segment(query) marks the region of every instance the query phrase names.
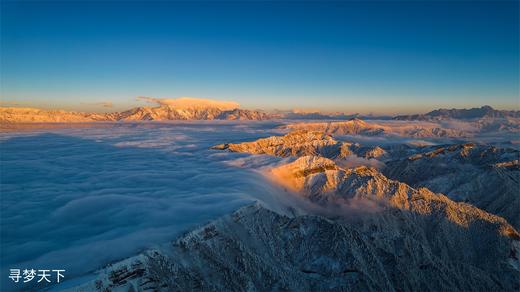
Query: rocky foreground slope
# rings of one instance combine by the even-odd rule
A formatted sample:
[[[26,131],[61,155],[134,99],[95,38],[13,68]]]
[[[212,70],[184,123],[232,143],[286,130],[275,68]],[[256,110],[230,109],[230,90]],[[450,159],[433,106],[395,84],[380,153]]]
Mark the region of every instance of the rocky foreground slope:
[[[437,147],[433,150],[413,155],[406,158],[388,162],[383,172],[390,178],[405,182],[415,187],[426,187],[434,191],[444,193],[454,200],[467,202],[487,211],[504,217],[517,228],[520,228],[520,168],[519,163],[520,151],[512,149],[469,143]]]
[[[362,291],[471,290],[512,291],[520,288],[518,255],[519,251],[518,234],[501,218],[470,209],[455,217],[464,218],[464,225],[454,224],[441,208],[433,207],[430,213],[418,214],[394,208],[354,220],[331,220],[321,216],[306,216],[289,217],[275,213],[257,204],[241,209],[181,237],[165,250],[154,250],[112,265],[101,271],[95,280],[72,289],[71,291],[181,291],[194,290],[217,291],[267,291],[278,290],[301,291],[341,290]]]

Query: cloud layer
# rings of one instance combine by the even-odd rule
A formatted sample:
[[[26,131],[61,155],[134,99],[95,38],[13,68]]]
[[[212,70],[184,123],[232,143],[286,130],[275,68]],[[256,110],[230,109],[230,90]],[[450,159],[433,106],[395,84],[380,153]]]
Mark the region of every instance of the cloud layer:
[[[0,215],[2,274],[7,275],[9,268],[65,268],[69,278],[94,270],[113,261],[132,255],[143,249],[172,240],[182,232],[232,211],[245,204],[257,200],[278,205],[277,190],[256,172],[240,168],[229,162],[245,156],[211,150],[208,147],[228,140],[255,139],[266,125],[256,123],[244,132],[244,124],[179,123],[175,124],[119,124],[94,126],[90,128],[51,129],[41,133],[10,133],[0,139],[1,157],[1,185],[2,195]]]

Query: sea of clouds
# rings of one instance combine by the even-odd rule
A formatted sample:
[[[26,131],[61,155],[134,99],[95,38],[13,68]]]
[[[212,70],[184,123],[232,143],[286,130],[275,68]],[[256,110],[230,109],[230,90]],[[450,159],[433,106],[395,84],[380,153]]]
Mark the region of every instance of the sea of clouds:
[[[253,168],[240,167],[240,162],[249,155],[208,149],[210,146],[231,141],[238,142],[270,136],[275,125],[271,123],[166,123],[101,125],[9,133],[3,133],[0,141],[1,201],[0,225],[1,233],[1,282],[8,285],[9,268],[66,269],[66,278],[76,277],[97,269],[107,264],[175,239],[179,234],[257,200],[276,206],[284,204],[277,195],[281,193]],[[276,158],[261,156],[256,161],[267,163],[275,162]]]
[[[276,122],[254,122],[202,121],[197,122],[145,123],[125,123],[82,125],[52,128],[38,127],[30,130],[0,133],[0,240],[1,245],[0,282],[3,287],[13,288],[8,276],[10,268],[31,269],[66,269],[66,279],[85,275],[110,263],[136,254],[140,251],[166,244],[184,232],[257,200],[274,210],[284,212],[295,206],[304,210],[309,203],[289,194],[265,176],[264,170],[291,160],[263,155],[253,155],[208,149],[217,144],[232,142],[237,143],[282,134]],[[342,137],[348,140],[368,144],[385,144],[390,137]],[[345,167],[364,165],[379,167],[379,161],[347,160]],[[421,142],[407,139],[393,142],[402,143]]]

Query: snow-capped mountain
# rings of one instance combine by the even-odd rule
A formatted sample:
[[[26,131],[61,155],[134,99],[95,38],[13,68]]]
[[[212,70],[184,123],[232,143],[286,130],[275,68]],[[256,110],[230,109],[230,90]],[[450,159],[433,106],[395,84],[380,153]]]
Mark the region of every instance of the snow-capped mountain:
[[[266,138],[259,139],[255,141],[236,144],[229,143],[225,144],[217,145],[211,148],[218,150],[228,150],[234,152],[241,152],[253,154],[266,154],[281,157],[312,155],[316,155],[333,158],[350,154],[348,148],[349,144],[345,144],[337,141],[330,136],[321,132],[309,131],[295,131],[283,136],[273,136]]]
[[[270,115],[264,112],[241,109],[224,110],[213,107],[202,108],[198,107],[192,108],[180,108],[170,105],[162,105],[155,107],[138,107],[123,112],[105,113],[106,114],[73,112],[58,110],[45,110],[26,108],[12,108],[0,107],[0,122],[5,123],[31,123],[35,122],[46,123],[52,123],[63,122],[67,123],[76,122],[98,122],[102,121],[106,122],[117,121],[157,121],[180,120],[262,120],[271,119]]]
[[[283,136],[273,136],[259,139],[254,141],[235,144],[231,143],[221,144],[212,147],[212,149],[219,150],[227,150],[233,152],[238,152],[254,154],[265,154],[280,157],[287,157],[291,156],[296,157],[311,155],[319,156],[334,159],[344,158],[351,155],[367,158],[374,158],[386,155],[386,151],[380,147],[368,147],[353,143],[337,141],[331,136],[322,132],[317,131],[297,130],[289,133]]]
[[[158,107],[142,107],[131,109],[131,110],[119,113],[117,120],[124,121],[133,121],[152,120],[156,121],[179,120],[265,120],[271,118],[268,114],[263,112],[240,109],[224,110],[217,108],[210,107],[208,108],[180,108],[180,109],[170,105],[162,105]]]

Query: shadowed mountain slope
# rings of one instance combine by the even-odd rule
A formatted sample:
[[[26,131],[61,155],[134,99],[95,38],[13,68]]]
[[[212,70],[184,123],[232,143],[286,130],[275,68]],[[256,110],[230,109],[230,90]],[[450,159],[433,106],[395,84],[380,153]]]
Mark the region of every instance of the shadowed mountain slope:
[[[520,152],[516,150],[470,143],[468,144],[460,144],[438,147],[431,151],[410,156],[406,158],[388,162],[383,172],[390,178],[405,182],[415,187],[426,187],[434,191],[444,193],[454,200],[467,202],[487,211],[505,218],[516,227],[520,227],[520,169],[519,164]]]
[[[332,221],[319,216],[300,216],[292,218],[275,213],[257,204],[246,207],[184,235],[163,251],[150,251],[110,266],[100,272],[95,280],[72,289],[71,291],[114,290],[130,290],[179,291],[196,290],[219,291],[264,291],[281,290],[300,291],[323,290],[384,291],[443,290],[509,290],[519,288],[518,273],[505,259],[509,254],[507,238],[497,239],[501,243],[496,248],[498,258],[489,263],[483,259],[476,262],[462,260],[470,256],[477,257],[486,246],[476,245],[453,259],[443,251],[445,241],[428,239],[440,233],[429,235],[420,228],[411,234],[405,234],[418,226],[409,226],[402,221],[403,229],[390,225],[383,229],[373,221],[362,221],[360,226]],[[398,220],[390,220],[385,224],[395,224],[408,218],[405,214]],[[450,231],[464,233],[463,229],[454,225]]]

